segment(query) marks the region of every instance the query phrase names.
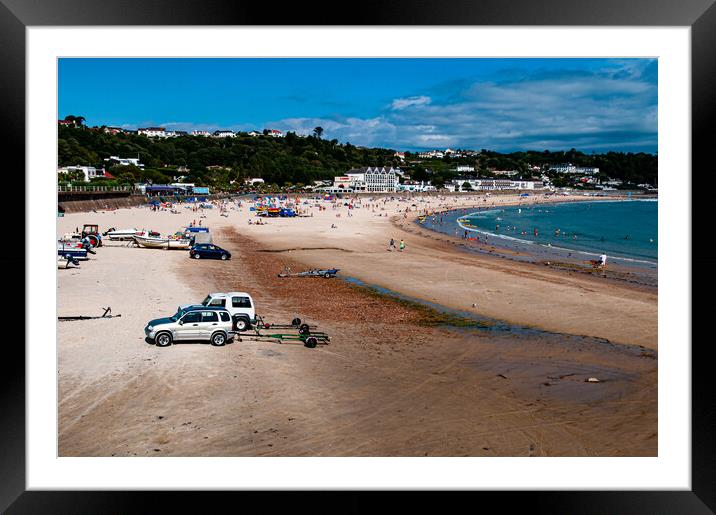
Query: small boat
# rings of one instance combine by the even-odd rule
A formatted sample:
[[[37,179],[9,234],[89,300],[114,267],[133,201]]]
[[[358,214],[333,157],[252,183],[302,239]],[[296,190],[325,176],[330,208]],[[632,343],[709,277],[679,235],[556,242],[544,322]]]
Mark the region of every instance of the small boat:
[[[146,248],[153,248],[176,249],[188,250],[191,246],[191,240],[186,238],[182,238],[147,236],[136,234],[133,237],[134,241],[139,245]]]
[[[68,260],[72,259],[77,260],[88,260],[88,253],[87,249],[78,244],[61,241],[57,243],[57,255]]]
[[[140,232],[135,228],[118,230],[114,228],[111,228],[103,234],[113,241],[131,241],[134,235]]]

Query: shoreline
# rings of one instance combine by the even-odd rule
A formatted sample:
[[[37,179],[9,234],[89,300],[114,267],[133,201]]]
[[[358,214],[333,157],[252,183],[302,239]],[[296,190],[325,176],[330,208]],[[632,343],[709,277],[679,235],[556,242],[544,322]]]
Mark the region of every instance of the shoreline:
[[[631,343],[656,348],[656,288],[582,273],[529,263],[501,260],[498,256],[469,254],[455,247],[460,244],[432,231],[420,234],[416,224],[406,223],[406,218],[418,216],[416,211],[396,213],[393,207],[377,208],[367,216],[367,220],[348,233],[343,230],[345,224],[355,225],[355,218],[341,221],[339,231],[317,227],[300,231],[293,222],[285,220],[271,221],[282,228],[271,229],[252,226],[246,231],[247,236],[258,238],[266,250],[289,253],[308,267],[330,266],[342,269],[342,273],[372,284],[454,309],[473,311],[490,318],[560,333],[585,334],[622,343]],[[392,235],[397,241],[402,238],[409,244],[405,253],[386,252],[387,239]],[[608,316],[624,321],[614,325],[600,323],[591,315],[597,306]],[[465,207],[474,203],[455,206],[450,203],[432,203],[431,210]],[[504,196],[496,203],[520,203],[519,199]],[[475,277],[474,281],[462,281],[459,277]],[[536,298],[532,301],[524,297],[527,292]],[[330,215],[324,213],[323,221],[331,221]],[[409,199],[397,205],[411,205]],[[283,232],[291,226],[293,235]],[[554,290],[550,296],[544,287]],[[289,244],[300,240],[301,246]],[[393,268],[400,263],[400,273]],[[591,301],[583,292],[590,292]]]
[[[576,258],[572,254],[581,254],[587,256],[598,256],[598,254],[580,250],[529,243],[519,246],[500,245],[502,238],[489,232],[470,228],[465,229],[493,236],[491,242],[468,240],[434,228],[428,223],[419,223],[420,213],[414,213],[406,219],[392,218],[393,224],[411,233],[417,229],[417,235],[423,230],[440,235],[445,241],[453,244],[461,251],[469,254],[487,257],[497,257],[529,265],[538,265],[566,273],[579,273],[590,276],[597,276],[604,279],[656,291],[658,287],[658,263],[638,264],[626,264],[632,259],[610,255],[610,263],[607,269],[596,269],[591,266],[587,266],[585,260]],[[435,212],[434,215],[449,214],[482,209],[486,206],[474,205]],[[523,205],[519,202],[502,203],[501,207]],[[592,202],[579,199],[571,202]],[[456,224],[462,227],[457,216]],[[627,201],[630,199],[624,198],[617,201]],[[472,214],[467,212],[463,217]],[[609,202],[616,202],[610,198]],[[540,205],[540,201],[533,204]]]

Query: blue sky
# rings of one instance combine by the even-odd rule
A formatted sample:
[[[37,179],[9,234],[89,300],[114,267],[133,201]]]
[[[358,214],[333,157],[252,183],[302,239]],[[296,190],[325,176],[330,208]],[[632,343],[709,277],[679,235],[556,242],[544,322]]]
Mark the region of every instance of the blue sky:
[[[272,128],[306,134],[319,125],[324,128],[324,138],[366,146],[380,146],[402,150],[414,150],[451,147],[499,150],[565,150],[573,147],[585,151],[657,151],[657,59],[361,59],[191,59],[135,58],[110,59],[64,58],[59,60],[59,119],[69,114],[85,116],[88,125],[107,125],[131,128],[160,125],[168,129],[245,130]]]

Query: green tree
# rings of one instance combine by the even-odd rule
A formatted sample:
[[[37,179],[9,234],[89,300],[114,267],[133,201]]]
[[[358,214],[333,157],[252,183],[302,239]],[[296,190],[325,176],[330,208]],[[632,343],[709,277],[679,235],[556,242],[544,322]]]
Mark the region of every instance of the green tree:
[[[63,119],[66,121],[72,122],[72,123],[75,127],[80,126],[84,124],[86,120],[83,116],[68,115]]]
[[[318,126],[313,129],[313,133],[316,138],[320,139],[324,131],[324,130],[322,127]]]

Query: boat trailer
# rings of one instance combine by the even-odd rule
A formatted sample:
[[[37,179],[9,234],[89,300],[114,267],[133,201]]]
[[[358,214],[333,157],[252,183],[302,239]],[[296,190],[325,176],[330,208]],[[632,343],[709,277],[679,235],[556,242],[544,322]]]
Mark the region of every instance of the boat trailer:
[[[268,324],[264,322],[262,318],[257,316],[257,322],[253,327],[251,333],[235,333],[235,337],[239,341],[248,340],[246,341],[268,342],[282,344],[301,344],[309,348],[314,348],[318,345],[328,345],[330,341],[329,336],[324,332],[313,331],[318,326],[303,323],[297,318],[293,320],[291,324]],[[297,330],[297,333],[266,333],[265,330],[270,328],[277,329],[292,329]]]
[[[300,318],[294,318],[290,324],[274,324],[266,322],[263,317],[256,315],[253,327],[259,329],[298,329],[300,334],[303,334],[317,328],[317,325],[310,325],[302,322]]]
[[[79,320],[100,319],[107,319],[121,317],[121,314],[115,315],[111,315],[111,307],[104,308],[104,313],[100,316],[86,316],[82,315],[74,316],[62,316],[58,317],[58,321],[75,321]]]
[[[289,267],[285,267],[283,271],[277,275],[282,278],[289,277],[323,277],[327,279],[330,278],[335,277],[337,273],[340,269],[331,268],[329,269],[311,269],[301,272],[291,272],[291,269]]]

